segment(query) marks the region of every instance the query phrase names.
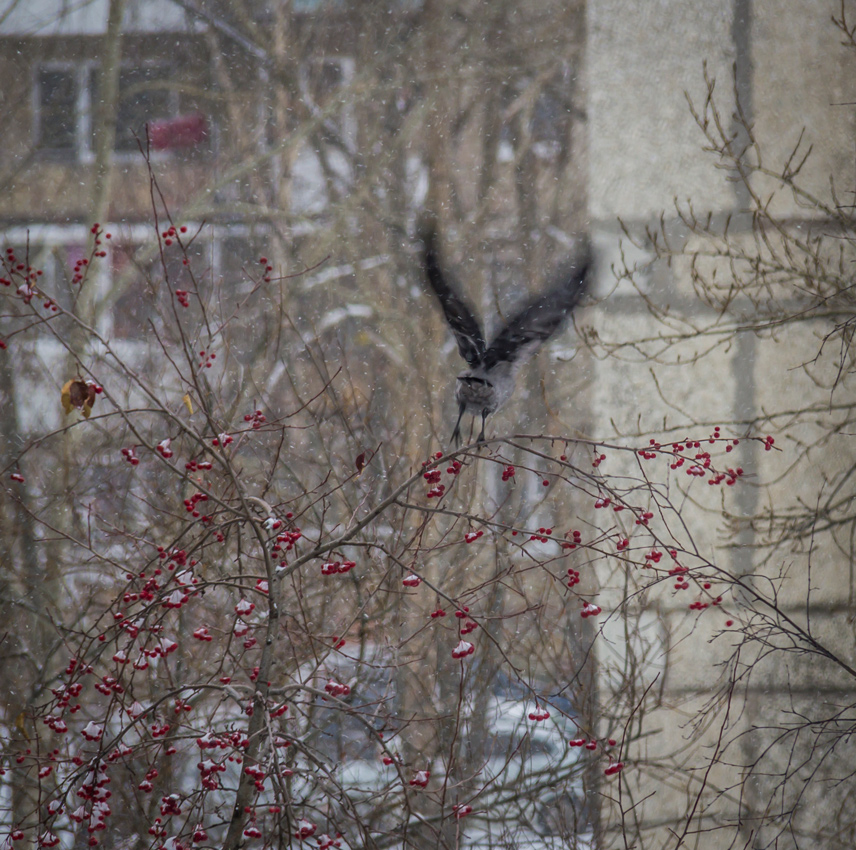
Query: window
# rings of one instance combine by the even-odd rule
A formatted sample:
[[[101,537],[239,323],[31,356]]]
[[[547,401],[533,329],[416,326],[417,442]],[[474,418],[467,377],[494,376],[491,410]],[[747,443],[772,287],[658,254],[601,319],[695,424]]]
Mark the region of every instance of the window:
[[[148,338],[150,331],[149,323],[157,317],[157,289],[154,271],[155,260],[151,249],[120,242],[112,246],[111,257],[111,286],[116,290],[111,312],[112,325],[111,336],[116,339],[141,340]]]
[[[500,135],[499,160],[507,163],[515,159],[522,139],[526,138],[531,147],[531,151],[540,159],[553,160],[569,142],[572,123],[576,111],[573,103],[572,92],[566,83],[542,85],[529,80],[505,90],[503,107],[504,119]],[[539,87],[537,91],[531,91],[535,85]]]
[[[147,123],[176,117],[178,113],[177,94],[169,89],[167,83],[170,76],[166,69],[161,67],[144,66],[140,67],[121,69],[119,79],[119,101],[117,115],[115,150],[122,153],[133,153],[139,151],[137,138],[144,142],[145,138],[145,127]]]
[[[301,66],[300,77],[301,93],[305,102],[316,115],[323,116],[321,135],[326,143],[332,142],[350,148],[355,139],[355,124],[353,110],[344,90],[351,82],[354,76],[355,65],[354,60],[348,57],[319,57]]]
[[[353,78],[354,61],[346,57],[325,57],[306,62],[300,71],[300,83],[303,100],[312,113],[321,120],[312,137],[300,149],[294,173],[292,200],[292,211],[304,215],[322,214],[331,201],[330,191],[344,195],[350,190],[352,179],[352,157],[356,146],[356,121],[352,105],[345,89]]]
[[[347,82],[348,71],[342,60],[328,58],[318,61],[314,68],[314,87],[320,97],[324,99],[334,93]]]
[[[108,225],[113,237],[105,246],[107,258],[91,268],[90,285],[97,288],[99,305],[103,310],[99,331],[111,339],[132,342],[151,340],[151,325],[158,327],[165,310],[170,315],[176,290],[194,291],[197,281],[204,281],[204,291],[221,288],[231,297],[244,297],[254,286],[250,276],[261,274],[258,260],[271,238],[261,229],[254,230],[244,225],[209,226],[197,233],[198,225],[189,227],[184,239],[186,252],[177,244],[158,246],[148,224]],[[40,286],[64,303],[63,299],[76,297],[79,287],[70,284],[75,263],[84,257],[89,228],[83,225],[43,225],[5,230],[0,244],[14,248],[16,262],[26,263],[41,271]],[[248,318],[243,337],[251,342],[258,320]],[[270,321],[278,324],[278,314],[271,310]],[[233,326],[241,328],[242,318],[234,317]]]
[[[39,104],[39,120],[38,139],[40,147],[52,150],[74,150],[76,143],[77,97],[77,85],[74,73],[62,70],[41,69],[38,78]]]
[[[88,63],[74,64],[46,65],[37,68],[34,86],[34,129],[36,146],[44,152],[74,155],[83,158],[91,153],[90,106],[94,89],[95,67]]]
[[[163,311],[167,311],[177,289],[192,290],[194,286],[189,270],[203,279],[209,272],[211,243],[209,238],[201,237],[195,239],[186,249],[190,267],[184,265],[184,254],[178,245],[163,246],[163,255],[148,234],[142,241],[125,240],[118,234],[111,245],[111,265],[108,285],[111,290],[111,303],[109,333],[112,338],[136,341],[150,339],[151,325],[159,326]]]
[[[36,147],[46,154],[62,154],[83,161],[91,160],[94,153],[94,126],[92,108],[97,96],[97,66],[91,62],[44,64],[37,68],[34,83],[34,139]],[[152,144],[156,150],[195,146],[207,137],[207,122],[201,114],[179,115],[179,97],[169,84],[172,74],[167,66],[122,67],[119,77],[119,102],[117,108],[115,150],[119,154],[135,154],[138,150],[137,137],[144,141],[146,124],[160,126],[161,144]]]
[[[267,253],[266,248],[268,241],[262,234],[256,234],[249,228],[238,228],[233,226],[231,232],[224,234],[218,242],[218,274],[222,285],[232,292],[249,292],[254,285],[250,276],[259,272],[258,259]]]

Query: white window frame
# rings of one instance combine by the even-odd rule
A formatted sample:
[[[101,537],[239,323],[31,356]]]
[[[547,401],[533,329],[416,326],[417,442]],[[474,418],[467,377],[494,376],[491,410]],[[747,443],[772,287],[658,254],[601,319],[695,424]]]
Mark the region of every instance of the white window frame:
[[[91,144],[92,132],[92,94],[89,86],[90,76],[99,64],[93,60],[74,61],[59,61],[39,62],[34,64],[31,90],[32,102],[32,138],[36,149],[49,156],[67,154],[78,162],[87,163],[94,161],[94,152]],[[71,73],[74,77],[75,89],[74,136],[75,140],[74,148],[68,152],[64,149],[41,147],[42,125],[42,105],[40,75],[42,71],[55,71]]]
[[[30,244],[32,254],[75,246],[86,245],[90,235],[89,227],[82,224],[49,224],[37,223],[27,227],[17,226],[0,232],[0,246]],[[103,225],[105,232],[112,233],[112,239],[103,241],[102,248],[108,255],[98,260],[93,278],[89,285],[95,285],[95,300],[100,303],[109,295],[113,284],[112,275],[114,246],[139,246],[153,242],[154,234],[151,223],[126,224],[113,222]],[[211,262],[209,272],[215,281],[223,274],[224,243],[227,238],[237,238],[249,241],[251,236],[271,233],[269,225],[234,223],[205,226],[199,238],[204,239]],[[113,336],[113,310],[106,310],[100,318],[97,331],[109,339]],[[202,223],[187,221],[188,233],[195,233]],[[146,344],[123,336],[119,341],[125,345]],[[254,258],[246,257],[247,268],[252,266]]]

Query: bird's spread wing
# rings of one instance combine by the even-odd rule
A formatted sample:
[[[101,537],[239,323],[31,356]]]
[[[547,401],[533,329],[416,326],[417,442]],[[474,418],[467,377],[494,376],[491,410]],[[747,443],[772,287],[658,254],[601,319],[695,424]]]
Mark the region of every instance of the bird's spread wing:
[[[447,321],[455,336],[460,354],[471,367],[478,365],[484,356],[486,344],[480,326],[469,305],[444,276],[440,268],[435,236],[432,230],[423,237],[424,251],[424,261],[428,280],[440,303]]]
[[[560,277],[557,283],[544,293],[533,299],[517,313],[491,343],[483,358],[484,369],[490,370],[502,361],[517,365],[528,357],[556,331],[584,294],[590,262],[590,252],[587,247],[585,251]]]

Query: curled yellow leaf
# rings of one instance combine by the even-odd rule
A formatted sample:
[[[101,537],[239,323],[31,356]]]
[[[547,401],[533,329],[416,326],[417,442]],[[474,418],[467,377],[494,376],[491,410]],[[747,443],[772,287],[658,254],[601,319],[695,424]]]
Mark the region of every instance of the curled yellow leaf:
[[[80,379],[73,379],[66,382],[61,391],[61,402],[66,415],[74,409],[80,410],[85,418],[89,418],[96,398],[96,385],[91,382],[86,382]]]

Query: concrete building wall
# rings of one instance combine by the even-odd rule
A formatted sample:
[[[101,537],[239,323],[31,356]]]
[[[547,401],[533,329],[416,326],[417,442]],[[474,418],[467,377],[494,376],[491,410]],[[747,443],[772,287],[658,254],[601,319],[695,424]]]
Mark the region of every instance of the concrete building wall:
[[[842,194],[853,188],[854,109],[854,56],[831,19],[839,4],[732,0],[699,4],[668,0],[641,4],[624,0],[590,0],[588,7],[588,193],[593,235],[605,259],[598,278],[602,301],[589,320],[611,343],[648,339],[647,350],[659,352],[652,361],[624,348],[625,358],[596,361],[591,402],[595,433],[604,440],[615,434],[675,440],[683,427],[702,435],[718,422],[725,432],[771,433],[783,452],[766,452],[745,440],[733,456],[752,476],[718,502],[697,489],[684,514],[702,553],[752,586],[777,592],[782,611],[801,624],[809,622],[816,635],[844,659],[855,658],[851,600],[852,566],[846,551],[829,531],[778,549],[758,549],[764,532],[749,530],[744,518],[789,509],[800,500],[811,501],[855,456],[848,439],[802,454],[833,428],[836,416],[819,414],[813,424],[776,414],[809,402],[830,405],[831,365],[803,369],[817,354],[830,321],[809,321],[772,334],[739,333],[717,346],[714,336],[692,336],[692,326],[709,326],[716,317],[694,289],[689,261],[654,262],[645,228],[662,229],[680,247],[704,247],[676,213],[676,203],[722,223],[730,214],[732,236],[753,245],[752,191],[729,179],[716,155],[704,154],[705,139],[687,102],[702,110],[711,78],[722,124],[745,143],[750,140],[734,118],[736,90],[768,169],[781,171],[803,133],[802,150],[814,149],[800,176],[801,185],[832,209],[831,174]],[[662,713],[647,717],[632,785],[642,831],[654,847],[672,846],[694,798],[700,795],[694,828],[706,830],[699,847],[795,847],[802,836],[827,831],[826,846],[851,846],[844,824],[854,819],[853,791],[821,780],[844,773],[841,748],[822,763],[812,781],[781,782],[788,763],[817,756],[806,741],[784,737],[768,752],[776,730],[789,725],[808,706],[845,703],[853,679],[814,659],[776,652],[754,662],[753,676],[734,692],[728,720],[701,731],[694,726],[716,692],[723,663],[740,641],[727,635],[720,611],[699,618],[687,611],[688,597],[663,590],[650,598],[670,636]],[[749,184],[753,192],[775,194],[771,206],[798,235],[823,216],[770,177],[757,173]],[[615,281],[613,265],[638,264],[635,286]],[[646,767],[647,759],[674,756],[675,773]],[[607,806],[604,828],[619,832],[618,804]],[[743,524],[736,535],[713,515],[721,509]],[[770,763],[745,785],[748,766],[763,756]],[[672,327],[685,335],[671,345],[653,343]],[[671,309],[674,322],[653,318],[650,304]],[[836,401],[846,405],[853,397],[846,381],[836,389]],[[750,322],[754,305],[737,301],[732,309]],[[726,599],[737,621],[746,599]],[[635,248],[622,233],[619,218],[639,243]],[[727,738],[738,742],[723,755],[718,749]]]

